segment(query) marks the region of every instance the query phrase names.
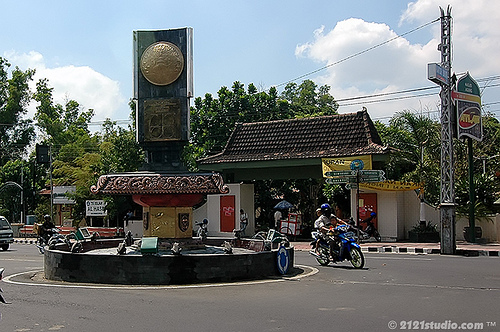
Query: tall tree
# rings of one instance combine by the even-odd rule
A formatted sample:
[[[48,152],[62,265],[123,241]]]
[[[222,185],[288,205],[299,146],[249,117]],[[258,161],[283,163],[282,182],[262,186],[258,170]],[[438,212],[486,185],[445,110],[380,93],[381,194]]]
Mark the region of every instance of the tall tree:
[[[424,184],[425,199],[434,204],[438,204],[440,190],[439,186],[440,168],[440,124],[424,114],[406,110],[396,113],[391,119],[387,127],[377,122],[377,128],[384,143],[394,148],[395,152],[391,155],[386,167],[386,174],[388,178],[395,180],[401,180]]]
[[[53,154],[53,181],[54,185],[76,186],[76,192],[70,196],[76,201],[73,218],[79,221],[84,218],[85,200],[102,198],[109,201],[108,207],[119,208],[119,204],[114,204],[115,197],[97,197],[90,193],[90,187],[95,184],[100,175],[119,172],[136,171],[143,161],[143,154],[138,144],[135,140],[135,131],[130,127],[126,129],[116,126],[116,122],[106,119],[100,132],[92,133],[88,128],[94,113],[93,110],[84,111],[77,101],[71,100],[67,101],[65,105],[55,104],[52,96],[53,88],[49,87],[47,80],[40,80],[37,85],[35,100],[39,102],[35,116],[44,137],[44,142],[52,146]],[[117,210],[113,210],[109,212],[110,218],[116,218]]]
[[[474,176],[475,216],[479,218],[497,212],[494,203],[500,196],[500,122],[491,114],[487,114],[482,118],[483,128],[483,138],[481,142],[473,140],[473,163],[472,168]],[[470,186],[468,173],[469,167],[467,153],[467,143],[460,141],[455,144],[456,150],[456,163],[455,167],[456,187],[456,194],[457,212],[465,216],[469,216],[470,199],[469,194]]]
[[[11,76],[9,79],[9,71],[10,63],[5,59],[0,56],[0,167],[10,160],[16,160],[21,156],[26,155],[27,148],[32,142],[34,138],[35,132],[30,119],[22,119],[27,112],[27,106],[30,100],[29,82],[31,81],[35,71],[30,69],[23,71],[17,67],[11,72]]]

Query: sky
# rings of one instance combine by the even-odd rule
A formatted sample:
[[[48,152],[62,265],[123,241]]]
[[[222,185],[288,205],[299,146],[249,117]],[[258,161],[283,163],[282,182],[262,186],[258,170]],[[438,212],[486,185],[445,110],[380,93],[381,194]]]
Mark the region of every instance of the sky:
[[[250,1],[226,0],[140,0],[72,0],[3,0],[0,24],[0,56],[5,58],[15,67],[36,69],[35,81],[47,77],[56,103],[64,104],[66,100],[77,100],[85,110],[94,109],[93,125],[98,126],[106,117],[123,125],[128,123],[130,112],[128,102],[133,96],[133,30],[157,30],[192,27],[194,35],[194,97],[204,97],[207,92],[215,96],[222,86],[231,87],[236,80],[248,87],[251,82],[261,91],[276,85],[280,93],[288,82],[300,83],[307,78],[319,85],[329,85],[331,94],[339,103],[339,113],[355,112],[366,107],[372,119],[386,122],[399,111],[408,110],[427,114],[439,120],[439,87],[427,79],[427,63],[440,63],[440,53],[437,49],[440,39],[439,8],[451,5],[453,21],[452,38],[452,69],[459,77],[468,71],[481,87],[483,110],[500,117],[500,22],[500,1],[486,0],[416,0],[412,2],[397,0],[254,0]],[[430,88],[417,92],[397,93],[420,88]],[[27,116],[32,116],[36,105],[32,103]],[[365,97],[381,94],[378,98]]]

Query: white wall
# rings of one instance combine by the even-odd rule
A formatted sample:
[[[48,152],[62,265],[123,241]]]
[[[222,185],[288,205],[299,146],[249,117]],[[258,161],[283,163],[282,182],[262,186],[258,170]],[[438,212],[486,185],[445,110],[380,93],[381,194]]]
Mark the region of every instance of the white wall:
[[[254,192],[254,184],[227,184],[230,191],[227,195],[235,195],[235,203],[236,229],[239,229],[239,223],[240,209],[244,209],[248,216],[248,226],[245,234],[250,235],[254,233],[255,229]],[[220,232],[220,196],[224,195],[207,195],[207,201],[204,205],[193,211],[193,220],[197,221],[201,221],[205,218],[209,219],[208,230],[208,236],[227,236],[233,234],[226,232]],[[193,229],[197,229],[198,226],[193,225]]]
[[[377,193],[377,213],[378,229],[383,241],[392,241],[408,239],[408,233],[414,226],[419,224],[420,218],[420,199],[414,191],[380,191],[364,189],[359,192],[366,193]],[[429,205],[425,204],[425,217],[426,221],[431,221],[439,228],[439,210]],[[356,190],[351,190],[351,214],[355,214],[356,202]]]
[[[476,220],[475,223],[476,226],[480,226],[482,229],[482,238],[487,242],[500,242],[500,214],[497,214],[486,219]],[[462,217],[456,216],[456,240],[462,241],[465,240],[463,236],[463,227],[469,226],[469,222],[468,217]]]

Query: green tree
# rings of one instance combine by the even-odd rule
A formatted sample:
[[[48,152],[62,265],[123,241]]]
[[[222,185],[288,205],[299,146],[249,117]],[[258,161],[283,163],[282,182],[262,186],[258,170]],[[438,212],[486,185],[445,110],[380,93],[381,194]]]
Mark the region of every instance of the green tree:
[[[27,106],[30,100],[29,82],[31,81],[35,71],[29,69],[23,72],[17,67],[11,72],[11,76],[9,79],[9,71],[10,63],[5,59],[0,56],[0,167],[10,160],[15,160],[22,156],[26,155],[28,146],[32,143],[35,133],[31,119],[23,119],[23,116],[27,114]]]
[[[498,176],[500,168],[500,123],[492,114],[487,114],[482,118],[483,128],[483,137],[482,141],[473,140],[473,163],[475,207],[475,215],[480,218],[495,212],[494,202],[499,198],[500,188],[500,182]],[[470,204],[469,190],[470,186],[468,173],[469,169],[467,145],[466,141],[461,141],[457,140],[455,144],[456,150],[455,169],[456,187],[455,192],[457,207],[457,213],[468,216]]]
[[[78,221],[84,218],[85,206],[85,201],[93,199],[104,199],[108,201],[109,218],[116,220],[120,204],[115,204],[116,197],[97,197],[90,192],[90,187],[96,184],[99,177],[104,174],[121,172],[136,171],[143,161],[143,154],[138,144],[135,140],[135,131],[130,127],[126,129],[116,126],[116,122],[106,119],[100,132],[91,133],[88,128],[94,113],[93,110],[84,111],[77,101],[71,100],[67,101],[64,106],[53,102],[53,88],[49,87],[47,80],[40,80],[37,85],[35,100],[39,102],[35,116],[44,138],[44,142],[52,147],[53,155],[53,184],[57,186],[75,186],[77,191],[69,196],[77,202],[73,212],[73,218]]]
[[[289,102],[293,109],[293,117],[300,117],[317,116],[337,114],[338,106],[333,96],[329,95],[330,87],[326,85],[319,87],[311,80],[305,80],[299,86],[295,83],[288,83],[281,95],[283,99]]]
[[[424,184],[424,189],[426,200],[433,204],[439,204],[440,182],[440,124],[423,114],[405,110],[397,113],[391,119],[387,127],[379,122],[375,124],[384,144],[388,145],[394,149],[386,166],[386,177],[393,180],[400,180]]]

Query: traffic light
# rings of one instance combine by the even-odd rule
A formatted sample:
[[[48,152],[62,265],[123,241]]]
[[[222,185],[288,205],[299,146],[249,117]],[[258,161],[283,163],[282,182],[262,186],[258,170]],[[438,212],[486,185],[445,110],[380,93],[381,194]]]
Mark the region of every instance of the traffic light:
[[[41,145],[37,144],[36,147],[36,162],[39,164],[46,164],[50,163],[50,147],[47,145]]]

